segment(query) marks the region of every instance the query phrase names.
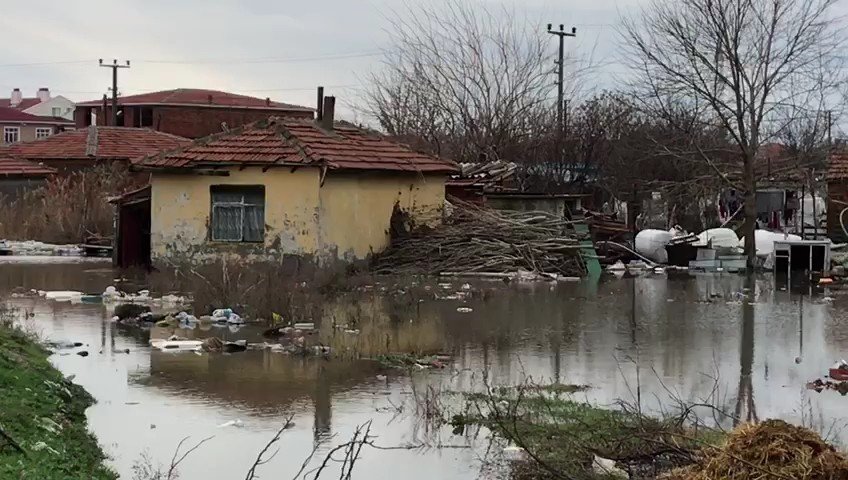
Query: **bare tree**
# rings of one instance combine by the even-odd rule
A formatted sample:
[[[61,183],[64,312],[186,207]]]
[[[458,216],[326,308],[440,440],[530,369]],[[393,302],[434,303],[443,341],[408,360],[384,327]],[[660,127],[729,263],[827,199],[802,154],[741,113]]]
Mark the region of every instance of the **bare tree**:
[[[552,65],[549,38],[542,33],[541,26],[523,20],[513,11],[495,11],[482,6],[456,1],[441,4],[411,7],[406,11],[394,14],[388,31],[392,47],[385,60],[385,68],[371,76],[364,100],[364,110],[378,121],[384,131],[459,161],[476,161],[482,153],[491,159],[520,161],[524,158],[545,155],[541,148],[555,128]],[[567,67],[575,64],[567,60]]]
[[[831,81],[825,82],[813,72],[839,73],[839,55],[843,39],[833,14],[835,0],[652,0],[639,17],[625,19],[622,31],[631,61],[638,77],[639,97],[663,106],[670,98],[701,110],[704,123],[718,126],[733,146],[732,159],[740,171],[745,200],[745,248],[750,268],[755,260],[754,232],[756,217],[756,159],[760,148],[777,130],[772,123],[777,110],[788,105],[800,105],[813,93],[835,86]],[[700,151],[704,162],[712,162],[712,157]]]

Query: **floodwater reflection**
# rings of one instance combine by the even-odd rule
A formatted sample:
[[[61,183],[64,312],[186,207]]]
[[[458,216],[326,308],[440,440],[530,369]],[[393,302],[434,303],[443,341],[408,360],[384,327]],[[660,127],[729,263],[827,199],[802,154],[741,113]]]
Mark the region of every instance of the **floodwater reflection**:
[[[190,330],[155,329],[151,332],[110,323],[111,311],[106,306],[48,302],[39,298],[10,298],[16,288],[102,291],[117,275],[105,264],[0,264],[0,293],[21,309],[32,313],[27,326],[50,338],[84,342],[91,356],[53,355],[54,363],[90,391],[100,402],[88,411],[90,424],[122,476],[131,479],[132,465],[143,451],[166,463],[182,438],[215,437],[183,464],[183,478],[240,478],[288,413],[295,413],[295,425],[280,441],[281,454],[262,469],[268,477],[293,474],[316,442],[329,438],[343,442],[356,426],[370,420],[382,446],[428,442],[463,443],[447,430],[425,430],[410,409],[398,410],[424,388],[460,390],[479,388],[483,370],[495,384],[515,384],[531,377],[536,381],[589,384],[592,388],[579,397],[607,406],[621,400],[638,403],[648,412],[667,406],[671,397],[690,402],[709,400],[741,421],[778,417],[800,422],[810,407],[825,424],[842,418],[845,399],[835,392],[807,393],[803,384],[824,374],[830,364],[848,351],[848,298],[832,291],[833,302],[825,301],[823,292],[782,291],[769,276],[748,284],[743,276],[647,276],[623,280],[605,279],[601,284],[507,285],[498,282],[475,285],[482,293],[469,300],[428,300],[405,307],[392,298],[363,297],[326,308],[333,318],[322,318],[320,339],[345,354],[336,359],[303,358],[262,351],[218,355],[153,352],[146,346],[151,335],[261,340],[261,328]],[[480,469],[474,449],[429,450],[366,451],[357,467],[363,477],[385,477],[402,471],[407,478],[476,478]],[[446,352],[455,362],[443,371],[384,374],[374,362],[357,358],[393,351]],[[332,327],[356,319],[358,335]],[[244,427],[218,427],[237,418]],[[471,307],[472,313],[457,312],[458,305]]]

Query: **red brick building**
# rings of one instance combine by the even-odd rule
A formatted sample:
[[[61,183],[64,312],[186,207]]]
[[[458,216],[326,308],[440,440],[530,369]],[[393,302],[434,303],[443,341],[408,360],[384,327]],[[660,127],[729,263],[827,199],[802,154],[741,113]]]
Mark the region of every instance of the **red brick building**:
[[[264,99],[218,91],[195,89],[178,89],[123,97],[118,99],[118,115],[117,126],[128,127],[143,127],[188,138],[198,138],[220,132],[226,128],[236,128],[249,123],[267,119],[271,116],[312,119],[315,111],[311,108],[271,101],[269,98]],[[99,100],[76,104],[75,123],[78,128],[84,128],[94,123],[101,126],[109,124],[112,117],[111,100],[107,101],[104,115],[104,101]]]

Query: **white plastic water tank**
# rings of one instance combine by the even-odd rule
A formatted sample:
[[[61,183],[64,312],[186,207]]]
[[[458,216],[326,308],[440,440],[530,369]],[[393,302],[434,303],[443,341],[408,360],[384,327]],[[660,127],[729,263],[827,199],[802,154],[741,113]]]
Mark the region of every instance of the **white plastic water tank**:
[[[672,233],[668,231],[653,229],[641,230],[636,236],[635,243],[635,248],[636,252],[658,263],[668,263],[668,258],[665,247],[673,237]]]
[[[704,247],[711,243],[713,248],[736,248],[739,244],[739,239],[734,230],[727,228],[715,228],[703,231],[698,236],[698,241],[692,245],[699,247]]]

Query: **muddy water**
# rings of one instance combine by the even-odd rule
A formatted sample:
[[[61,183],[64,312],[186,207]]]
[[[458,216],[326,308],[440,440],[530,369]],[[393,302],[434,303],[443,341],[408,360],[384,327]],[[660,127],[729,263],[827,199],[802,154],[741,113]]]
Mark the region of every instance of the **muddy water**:
[[[150,333],[111,324],[106,306],[49,302],[38,298],[13,298],[9,302],[31,315],[26,325],[51,339],[83,342],[91,355],[83,358],[69,351],[52,357],[55,364],[100,401],[88,411],[90,424],[123,478],[132,478],[134,464],[145,454],[156,463],[168,463],[179,440],[190,436],[189,443],[213,437],[180,466],[184,478],[242,478],[256,456],[287,415],[294,415],[295,426],[281,437],[278,455],[260,470],[270,477],[291,477],[317,442],[326,442],[316,457],[348,438],[357,426],[369,420],[381,446],[450,444],[469,448],[364,451],[355,473],[361,478],[382,478],[402,472],[405,478],[478,478],[482,446],[451,435],[449,429],[432,431],[415,415],[414,402],[428,386],[438,389],[478,389],[483,369],[498,383],[516,383],[528,378],[592,385],[584,397],[593,402],[639,401],[645,409],[655,409],[673,400],[710,402],[743,419],[779,417],[829,430],[842,424],[846,399],[835,392],[811,393],[803,389],[805,382],[822,375],[834,360],[848,355],[848,297],[835,292],[782,290],[771,277],[760,278],[752,295],[742,298],[743,278],[732,276],[652,277],[561,285],[509,286],[498,283],[484,284],[474,300],[435,300],[399,309],[396,301],[387,307],[371,298],[337,308],[356,312],[361,331],[356,340],[359,354],[375,353],[382,349],[427,348],[453,353],[455,364],[445,371],[384,376],[367,361],[303,359],[265,351],[216,356],[151,352],[147,345]],[[70,261],[58,263],[0,259],[0,299],[14,287],[100,291],[116,277],[107,263]],[[259,339],[258,329],[247,327],[239,330],[180,331],[185,336]],[[342,350],[351,340],[325,328],[328,342]],[[461,304],[473,308],[471,313],[456,312]],[[220,426],[236,420],[244,426]],[[847,440],[837,429],[837,439]]]

